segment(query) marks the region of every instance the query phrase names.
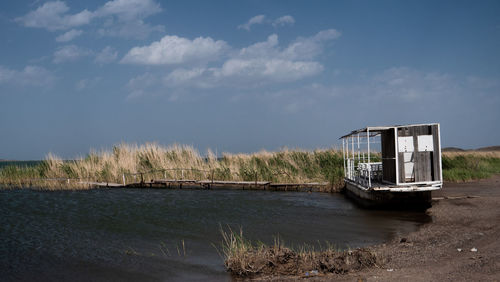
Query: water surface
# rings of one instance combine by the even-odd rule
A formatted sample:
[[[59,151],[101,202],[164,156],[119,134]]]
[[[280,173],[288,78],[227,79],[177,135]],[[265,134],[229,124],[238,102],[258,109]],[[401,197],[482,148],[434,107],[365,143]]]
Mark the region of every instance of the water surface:
[[[220,226],[242,227],[246,238],[272,243],[276,235],[292,246],[330,242],[342,248],[363,246],[382,242],[400,234],[415,230],[419,224],[428,221],[429,217],[422,213],[373,211],[360,209],[339,194],[232,190],[173,190],[139,189],[101,189],[86,191],[62,191],[52,192],[23,189],[0,191],[0,276],[5,280],[139,281],[188,280],[221,281],[230,279],[223,266],[223,261],[216,248],[221,243]]]

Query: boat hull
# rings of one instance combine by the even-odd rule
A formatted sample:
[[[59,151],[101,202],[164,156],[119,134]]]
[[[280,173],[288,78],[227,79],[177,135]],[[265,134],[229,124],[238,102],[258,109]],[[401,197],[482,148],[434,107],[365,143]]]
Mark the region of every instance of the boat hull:
[[[359,205],[366,208],[389,209],[403,209],[424,210],[430,207],[432,198],[431,195],[431,191],[420,191],[402,192],[380,191],[369,189],[363,189],[354,183],[346,181],[345,194]]]

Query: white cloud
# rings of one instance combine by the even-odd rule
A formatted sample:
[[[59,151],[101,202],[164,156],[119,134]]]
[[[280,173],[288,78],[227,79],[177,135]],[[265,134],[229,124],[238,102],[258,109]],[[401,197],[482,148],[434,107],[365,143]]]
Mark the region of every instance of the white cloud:
[[[352,73],[344,77],[338,77],[333,81],[327,82],[323,84],[316,83],[298,88],[283,89],[278,91],[266,93],[265,97],[269,97],[277,101],[284,100],[297,102],[305,99],[303,94],[306,93],[308,98],[312,98],[320,104],[326,99],[342,97],[340,98],[354,101],[361,106],[374,105],[381,103],[394,105],[399,103],[407,104],[441,100],[445,97],[451,98],[464,93],[463,89],[471,89],[473,84],[469,83],[460,83],[461,79],[457,79],[446,73],[434,72],[425,72],[415,69],[407,67],[393,67],[384,70],[378,73],[367,74],[359,73]]]
[[[220,40],[216,41],[209,37],[199,37],[192,40],[176,36],[169,36],[167,35],[159,41],[154,42],[148,46],[135,47],[130,50],[121,61],[123,63],[137,64],[156,65],[177,64],[189,62],[203,62],[216,60],[228,47],[227,42]]]
[[[282,56],[287,58],[294,59],[311,59],[316,57],[324,51],[324,43],[338,38],[342,35],[340,32],[334,29],[329,29],[319,32],[314,36],[307,38],[299,38],[292,43],[282,52]]]
[[[113,0],[106,3],[95,12],[96,15],[100,17],[115,16],[119,18],[124,21],[132,21],[136,19],[142,19],[157,13],[161,12],[162,10],[159,4],[152,0]]]
[[[10,69],[6,67],[0,66],[0,85],[11,84],[9,85],[24,86],[49,86],[54,82],[55,78],[53,74],[49,71],[42,67],[34,66],[27,66],[21,71]]]
[[[59,63],[75,61],[83,57],[88,56],[93,54],[90,50],[76,46],[77,45],[67,45],[62,47],[61,47],[56,50],[53,55],[53,62],[55,63]]]
[[[306,38],[299,38],[287,46],[281,47],[277,35],[273,34],[269,36],[266,41],[256,43],[237,50],[232,49],[224,42],[217,46],[211,38],[202,38],[191,40],[174,36],[166,36],[160,42],[155,42],[148,46],[132,48],[122,60],[123,63],[150,64],[185,64],[165,75],[156,74],[154,80],[152,74],[148,74],[147,80],[142,77],[136,78],[128,84],[134,86],[132,92],[135,97],[140,96],[146,93],[161,92],[152,90],[155,82],[158,89],[167,88],[176,91],[183,89],[198,88],[203,89],[225,87],[253,89],[279,83],[288,83],[317,75],[324,70],[323,65],[315,59],[324,51],[323,45],[339,36],[339,32],[335,30],[326,30]],[[225,57],[219,56],[222,60],[210,63],[206,63],[209,58],[216,58],[223,50],[227,50]],[[144,86],[148,91],[140,92],[140,85]],[[203,51],[206,49],[213,51],[211,52]],[[186,65],[196,65],[190,68]]]
[[[196,83],[198,88],[209,88],[214,86],[210,83],[205,80],[207,79],[199,79],[203,77],[202,76],[206,75],[208,70],[205,68],[195,68],[191,69],[177,69],[168,74],[163,80],[164,85],[168,87],[172,87],[185,86],[185,83]]]
[[[274,21],[270,20],[266,20],[266,16],[264,15],[258,15],[249,19],[246,23],[242,24],[237,27],[239,29],[243,29],[249,31],[250,31],[252,26],[258,24],[271,24],[275,27],[290,25],[292,25],[295,23],[295,19],[290,15],[281,16],[281,17],[275,19]]]
[[[243,48],[239,52],[238,57],[243,58],[252,58],[267,57],[269,58],[279,56],[280,51],[277,49],[279,43],[278,40],[278,36],[275,34],[271,34],[273,35],[268,36],[267,40],[263,42],[259,42]]]
[[[67,14],[69,8],[63,1],[54,1],[52,2],[46,2],[35,10],[30,12],[24,16],[16,18],[15,21],[27,27],[44,28],[51,31],[67,29],[84,25],[90,23],[94,13],[84,10],[76,14]]]
[[[295,19],[290,15],[287,15],[280,17],[273,21],[272,25],[276,27],[279,26],[292,25],[295,23]]]
[[[337,38],[341,34],[334,30],[326,30],[308,38],[300,38],[283,49],[279,45],[278,36],[275,34],[269,36],[266,41],[253,44],[238,51],[233,53],[220,67],[210,68],[203,72],[203,76],[198,76],[192,79],[196,81],[196,83],[185,81],[186,85],[190,84],[194,86],[199,85],[201,80],[205,80],[204,86],[212,84],[214,85],[221,85],[236,84],[244,87],[249,85],[253,86],[273,82],[287,82],[299,80],[308,77],[313,76],[323,71],[323,66],[318,62],[313,60],[323,52],[323,44],[327,41]]]
[[[156,75],[149,73],[145,73],[135,77],[129,80],[126,87],[130,92],[127,99],[132,99],[140,97],[146,95],[153,95],[160,91],[157,86],[161,84],[161,80]]]
[[[81,30],[80,30],[73,29],[69,31],[56,37],[56,41],[59,42],[66,42],[70,41],[79,36],[84,32]]]
[[[114,0],[108,2],[96,11],[95,14],[99,17],[106,19],[102,27],[98,29],[98,33],[103,36],[143,39],[153,32],[164,32],[165,28],[161,25],[153,26],[144,22],[144,19],[162,11],[162,10],[159,4],[152,0]]]
[[[463,98],[464,93],[471,91],[473,84],[469,83],[461,83],[462,79],[455,78],[448,74],[437,72],[426,72],[406,67],[392,67],[377,73],[368,74],[354,73],[322,83],[315,83],[298,87],[284,88],[277,91],[266,91],[257,96],[266,104],[289,113],[293,113],[301,111],[319,111],[325,105],[334,105],[338,103],[353,105],[363,109],[373,109],[382,105],[387,108],[387,112],[404,110],[412,112],[416,108],[422,108],[441,107],[436,101],[444,101],[448,104]]]
[[[77,82],[75,86],[75,89],[78,91],[82,91],[86,89],[91,88],[97,85],[102,79],[101,77],[96,77],[94,78],[90,78],[82,79]]]
[[[122,38],[133,39],[144,39],[148,37],[151,33],[155,32],[162,33],[165,31],[165,27],[161,25],[152,26],[152,25],[146,23],[141,19],[130,21],[123,21],[107,20],[102,27],[97,30],[97,33],[102,36],[118,37]]]
[[[450,75],[436,72],[423,72],[407,67],[394,67],[385,70],[379,74],[373,76],[368,83],[372,90],[370,95],[376,99],[382,98],[395,99],[403,101],[414,101],[424,99],[434,99],[441,96],[452,96],[457,89],[458,85],[454,81]]]
[[[65,2],[59,1],[46,2],[43,5],[23,16],[14,20],[26,27],[43,28],[50,31],[65,30],[86,25],[93,21],[102,20],[102,25],[97,30],[98,34],[105,36],[109,36],[145,39],[151,32],[163,32],[165,27],[161,25],[153,26],[144,22],[145,18],[162,11],[160,5],[153,0],[113,0],[106,3],[94,11],[84,10],[75,14],[69,14],[69,8]]]
[[[107,46],[97,54],[95,59],[94,61],[99,64],[105,64],[110,63],[116,60],[118,56],[118,52],[112,47],[111,46]]]
[[[340,37],[341,33],[334,29],[327,30],[321,31],[311,37],[299,37],[285,48],[282,51],[279,47],[278,37],[276,34],[270,35],[266,41],[257,43],[241,49],[238,56],[241,58],[253,58],[257,57],[274,58],[280,58],[286,60],[311,60],[323,53],[325,43]]]
[[[256,58],[258,59],[231,59],[225,62],[222,67],[214,72],[215,77],[224,77],[228,78],[233,77],[238,77],[251,80],[266,80],[282,82],[298,80],[299,79],[317,74],[323,70],[323,68],[321,64],[317,62],[299,61],[293,61],[278,59]]]
[[[248,31],[250,31],[252,25],[259,24],[263,24],[265,20],[265,15],[258,15],[251,18],[244,24],[239,25],[238,28],[239,29],[244,29]]]

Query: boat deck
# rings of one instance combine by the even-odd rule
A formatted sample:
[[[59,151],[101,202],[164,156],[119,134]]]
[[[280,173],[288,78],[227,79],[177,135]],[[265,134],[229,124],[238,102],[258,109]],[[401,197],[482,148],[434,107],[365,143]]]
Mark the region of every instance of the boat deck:
[[[374,191],[397,192],[410,192],[427,191],[431,191],[441,189],[442,183],[439,181],[435,182],[419,183],[406,183],[403,185],[398,185],[390,183],[386,183],[377,181],[371,181],[371,187],[367,187],[351,180],[345,179],[345,182],[350,184],[362,190],[367,191]]]

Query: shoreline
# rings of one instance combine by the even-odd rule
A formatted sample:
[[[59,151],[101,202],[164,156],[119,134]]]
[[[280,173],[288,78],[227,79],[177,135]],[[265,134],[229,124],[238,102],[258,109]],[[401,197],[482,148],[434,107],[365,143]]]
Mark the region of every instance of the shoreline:
[[[329,274],[306,278],[312,281],[456,281],[492,281],[500,279],[500,225],[500,174],[490,178],[472,182],[458,183],[445,183],[444,188],[433,194],[433,206],[426,211],[433,217],[432,222],[424,224],[416,231],[406,234],[400,234],[388,242],[366,248],[377,256],[377,266],[363,269],[343,274]],[[255,279],[280,281],[305,279],[303,276],[269,276]]]

